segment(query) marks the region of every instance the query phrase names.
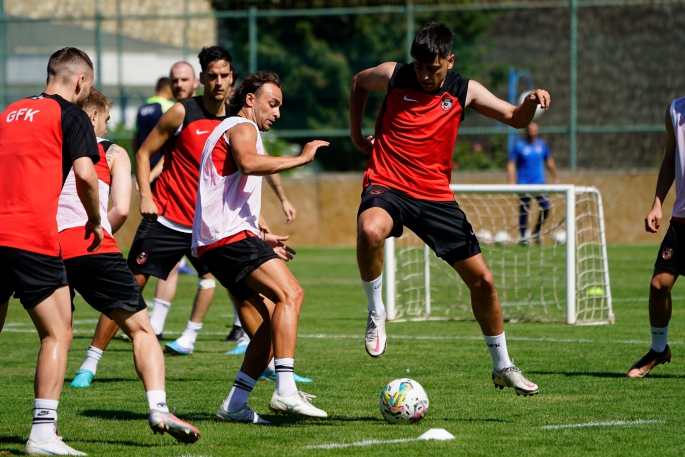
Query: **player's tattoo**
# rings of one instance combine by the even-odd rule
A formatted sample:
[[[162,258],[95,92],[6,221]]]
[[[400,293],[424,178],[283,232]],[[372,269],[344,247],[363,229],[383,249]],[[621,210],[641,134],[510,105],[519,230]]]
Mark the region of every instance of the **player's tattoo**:
[[[111,165],[114,158],[113,155],[118,152],[118,150],[115,144],[111,144],[109,148],[105,152],[108,165]]]

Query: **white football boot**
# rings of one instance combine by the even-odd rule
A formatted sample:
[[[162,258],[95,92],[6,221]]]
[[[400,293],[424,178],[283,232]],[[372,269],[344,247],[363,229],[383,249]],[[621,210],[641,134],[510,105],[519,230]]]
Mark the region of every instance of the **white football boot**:
[[[220,406],[216,414],[217,419],[227,422],[234,422],[249,423],[263,425],[268,425],[271,423],[263,419],[246,404],[242,409],[234,413],[230,413],[223,409],[223,405]]]
[[[51,438],[42,442],[37,442],[31,439],[28,440],[25,447],[25,454],[30,455],[56,455],[79,456],[85,456],[88,454],[73,449],[62,441],[62,437],[58,435],[55,435]]]
[[[279,396],[275,391],[272,396],[269,407],[271,411],[277,414],[290,415],[296,416],[308,419],[326,419],[328,416],[326,412],[312,405],[309,400],[317,397],[300,391],[288,396]]]
[[[200,431],[191,424],[180,419],[171,413],[154,409],[150,409],[149,414],[149,425],[155,434],[159,433],[163,435],[166,431],[178,441],[176,442],[193,443],[200,439]]]
[[[387,339],[385,327],[386,321],[386,314],[379,315],[372,311],[368,315],[365,339],[365,346],[368,354],[373,357],[379,357],[383,355],[386,350],[387,344]]]
[[[517,396],[520,395],[528,396],[537,394],[539,390],[538,386],[530,381],[522,375],[520,371],[516,366],[512,365],[499,372],[492,370],[492,378],[495,388],[504,389],[504,387],[512,387],[516,392]]]

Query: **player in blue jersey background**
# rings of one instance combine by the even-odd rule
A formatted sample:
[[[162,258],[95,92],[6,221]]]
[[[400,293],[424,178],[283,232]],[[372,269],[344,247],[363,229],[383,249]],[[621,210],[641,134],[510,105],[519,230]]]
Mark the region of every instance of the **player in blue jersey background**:
[[[539,138],[539,128],[537,122],[531,122],[526,129],[524,136],[517,141],[509,154],[509,159],[507,167],[508,184],[546,184],[545,164],[552,175],[555,184],[561,184],[557,171],[555,163],[550,154],[549,149],[545,141]],[[530,212],[531,195],[520,195],[520,201],[519,226],[521,238],[521,244],[525,245],[529,244],[529,239],[526,234],[528,216]],[[540,215],[530,238],[540,243],[539,234],[543,224],[549,214],[550,208],[550,203],[547,195],[535,195],[531,197],[536,199],[540,208]],[[515,180],[517,170],[519,174]]]

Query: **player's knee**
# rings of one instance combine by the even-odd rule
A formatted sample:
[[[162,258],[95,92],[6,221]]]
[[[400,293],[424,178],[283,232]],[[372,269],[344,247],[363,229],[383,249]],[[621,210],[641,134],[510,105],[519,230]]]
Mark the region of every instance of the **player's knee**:
[[[302,287],[298,282],[294,281],[286,287],[285,291],[285,299],[284,301],[290,305],[295,307],[298,313],[304,301],[305,295],[304,289]]]
[[[478,274],[475,277],[472,281],[470,286],[471,292],[482,296],[495,294],[496,290],[494,282],[494,278],[492,274],[489,270],[485,270],[485,271]]]
[[[378,221],[368,220],[359,224],[358,234],[361,241],[368,245],[374,246],[378,246],[383,244],[388,233],[388,228]]]
[[[652,279],[650,283],[650,295],[658,295],[667,294],[671,291],[672,283],[670,277],[664,277],[664,275],[655,275]]]

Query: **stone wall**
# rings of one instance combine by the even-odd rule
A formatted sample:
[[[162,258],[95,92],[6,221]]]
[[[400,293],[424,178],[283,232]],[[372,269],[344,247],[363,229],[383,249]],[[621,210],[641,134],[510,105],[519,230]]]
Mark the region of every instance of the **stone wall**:
[[[77,20],[63,23],[91,29],[95,29],[95,22],[78,20],[78,18],[96,16],[96,2],[99,2],[100,11],[103,16],[114,16],[117,11],[117,1],[122,15],[133,15],[160,14],[164,15],[190,13],[212,13],[211,0],[88,0],[4,0],[5,15],[35,18],[39,17],[72,18]],[[152,19],[148,20],[127,20],[122,22],[122,34],[128,37],[183,48],[184,42],[184,28],[186,21],[182,19]],[[194,55],[203,46],[216,44],[217,36],[216,20],[212,17],[188,20],[188,47]],[[117,22],[112,20],[105,20],[102,24],[102,30],[107,33],[117,33]]]
[[[296,221],[286,226],[278,201],[266,184],[263,193],[263,213],[274,233],[291,235],[290,245],[295,246],[354,246],[356,237],[356,213],[358,208],[362,177],[360,173],[348,174],[326,174],[311,178],[297,179],[283,178],[283,185],[291,201],[298,211]],[[664,226],[657,235],[645,233],[643,219],[651,208],[657,176],[657,171],[642,172],[595,172],[561,173],[562,182],[597,187],[602,195],[605,214],[607,243],[660,243],[665,231]],[[140,219],[138,208],[138,196],[134,195],[129,220],[116,236],[121,247],[129,247]],[[506,182],[505,173],[459,173],[454,176],[454,182],[478,184],[493,183],[502,184]],[[675,194],[672,189],[664,206],[664,219],[666,226],[670,216]]]

